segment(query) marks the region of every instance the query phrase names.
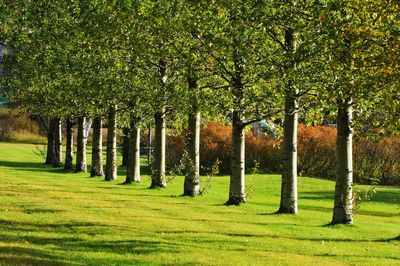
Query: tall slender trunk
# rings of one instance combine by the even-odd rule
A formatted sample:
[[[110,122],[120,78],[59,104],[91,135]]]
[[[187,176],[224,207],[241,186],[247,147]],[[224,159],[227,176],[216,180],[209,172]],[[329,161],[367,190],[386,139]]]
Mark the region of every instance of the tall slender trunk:
[[[152,165],[152,128],[150,124],[148,125],[148,129],[147,150],[147,161],[150,168]]]
[[[352,190],[353,175],[352,144],[353,131],[352,124],[352,112],[351,101],[338,102],[337,125],[336,159],[337,163],[336,170],[336,175],[335,198],[333,216],[331,224],[353,224],[353,209],[352,203],[353,199]]]
[[[200,193],[200,120],[201,116],[199,111],[195,111],[189,115],[189,119],[188,123],[189,129],[187,143],[187,148],[189,157],[188,164],[186,167],[186,172],[184,184],[184,195],[193,197]]]
[[[135,122],[134,118],[131,118],[129,138],[129,151],[128,162],[127,166],[126,179],[125,184],[129,184],[133,182],[139,182],[141,181],[140,172],[140,126],[138,126]]]
[[[123,128],[123,135],[122,152],[122,162],[121,166],[127,166],[128,162],[129,152],[129,141],[130,129],[128,128]]]
[[[298,104],[296,92],[292,85],[290,78],[287,82],[285,94],[285,110],[283,148],[282,152],[283,158],[282,184],[281,189],[281,194],[280,207],[277,213],[297,214],[298,209],[297,176],[297,140],[298,118]],[[295,47],[295,36],[292,28],[285,29],[285,44],[287,55],[286,71],[288,72],[294,69],[295,63],[293,60],[293,54]]]
[[[184,191],[183,195],[188,196],[194,197],[195,195],[200,193],[200,121],[201,117],[198,106],[198,100],[196,96],[188,117],[188,126],[187,145],[187,149],[189,157],[187,161],[185,178],[184,183]],[[190,91],[197,90],[197,81],[192,78],[188,78],[188,86]]]
[[[87,118],[85,122],[84,137],[85,145],[87,145],[90,132],[90,131],[92,124],[92,120],[91,118]]]
[[[232,79],[232,92],[234,107],[232,114],[232,135],[230,171],[230,179],[229,198],[225,205],[239,205],[242,203],[246,202],[245,185],[245,124],[243,120],[244,106],[244,102],[245,98],[244,93],[244,86],[242,76],[244,63],[237,46],[234,46],[233,56],[235,69],[235,73]]]
[[[297,182],[297,140],[298,118],[298,104],[296,98],[288,94],[285,98],[285,117],[284,126],[283,149],[282,153],[283,157],[283,167],[282,178],[281,195],[280,206],[278,213],[296,214],[298,209]]]
[[[93,120],[93,131],[92,152],[92,160],[91,173],[91,177],[102,176],[104,176],[103,168],[102,155],[102,119],[100,115],[99,117],[95,117]]]
[[[70,117],[66,119],[66,149],[65,160],[64,169],[67,170],[72,170],[73,168],[73,126],[72,117],[71,119]]]
[[[165,116],[164,112],[157,112],[155,115],[155,143],[154,152],[153,165],[152,182],[150,188],[164,188],[167,186],[165,176],[165,149],[166,133]]]
[[[54,155],[55,147],[55,120],[53,119],[51,119],[49,123],[47,135],[47,151],[45,164],[53,164],[55,160],[55,153]]]
[[[62,159],[62,122],[60,118],[54,118],[54,154],[53,167],[61,167],[63,166]]]
[[[85,133],[85,129],[86,117],[82,116],[79,116],[77,120],[77,144],[76,165],[76,172],[85,172],[87,171],[86,152],[86,147],[84,133]]]
[[[116,107],[114,106],[110,108],[108,115],[108,124],[107,147],[107,151],[105,180],[107,181],[116,180],[117,178],[117,140],[116,142],[117,136],[116,132],[117,124],[117,116]]]
[[[155,142],[153,163],[152,172],[152,180],[150,188],[166,188],[167,186],[165,175],[165,156],[166,134],[165,111],[165,98],[167,85],[168,75],[168,66],[165,60],[159,60],[159,73],[161,89],[161,96],[160,94],[162,100],[160,108],[155,114]]]
[[[240,114],[237,110],[233,112],[232,131],[232,140],[231,163],[230,186],[229,194],[229,198],[226,204],[229,205],[238,205],[246,201],[245,190],[245,131],[240,118]]]

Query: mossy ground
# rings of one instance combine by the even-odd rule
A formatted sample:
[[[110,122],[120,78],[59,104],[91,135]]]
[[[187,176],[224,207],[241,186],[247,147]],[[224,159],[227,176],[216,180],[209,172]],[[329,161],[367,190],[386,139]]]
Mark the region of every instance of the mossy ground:
[[[334,182],[308,178],[299,178],[299,215],[274,215],[279,205],[280,179],[279,175],[247,175],[247,183],[252,189],[251,196],[245,205],[227,207],[222,204],[227,200],[229,179],[226,175],[211,178],[211,187],[205,195],[196,198],[180,197],[183,187],[183,177],[175,177],[165,190],[149,190],[150,181],[148,176],[142,175],[143,183],[128,186],[120,185],[124,180],[124,169],[120,169],[118,182],[106,182],[99,178],[90,178],[87,173],[74,174],[42,165],[41,157],[34,153],[35,145],[0,143],[0,265],[119,265],[142,264],[187,265],[356,265],[400,265],[400,189],[379,187],[371,201],[362,203],[353,226],[325,226],[330,222],[332,214]],[[361,185],[359,189],[369,189]]]

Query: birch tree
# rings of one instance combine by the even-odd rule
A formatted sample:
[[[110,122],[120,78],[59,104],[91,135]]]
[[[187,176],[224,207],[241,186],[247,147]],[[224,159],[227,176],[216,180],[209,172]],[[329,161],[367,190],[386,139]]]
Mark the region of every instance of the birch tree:
[[[381,1],[327,1],[321,11],[320,18],[325,36],[327,57],[326,68],[326,75],[329,79],[325,80],[326,88],[326,94],[330,102],[336,102],[337,139],[336,144],[336,178],[334,212],[331,224],[353,224],[353,153],[352,148],[354,128],[361,117],[366,118],[374,106],[374,101],[383,96],[382,87],[377,84],[377,71],[382,65],[379,57],[384,53],[381,41],[385,33],[379,30],[388,10],[387,7],[392,5],[391,1]],[[363,115],[354,117],[354,109]]]
[[[266,37],[266,31],[262,24],[262,15],[260,11],[263,6],[262,1],[243,1],[234,3],[230,1],[214,1],[210,6],[209,14],[216,18],[202,26],[209,29],[204,37],[205,45],[208,49],[210,60],[208,70],[218,76],[224,81],[219,88],[226,88],[226,96],[223,108],[232,124],[232,142],[230,186],[227,205],[238,205],[246,201],[245,188],[245,142],[245,127],[252,123],[271,116],[275,106],[280,100],[279,95],[274,95],[274,80],[264,73],[274,70],[268,67],[271,63],[271,52],[276,50],[275,43],[269,41]]]

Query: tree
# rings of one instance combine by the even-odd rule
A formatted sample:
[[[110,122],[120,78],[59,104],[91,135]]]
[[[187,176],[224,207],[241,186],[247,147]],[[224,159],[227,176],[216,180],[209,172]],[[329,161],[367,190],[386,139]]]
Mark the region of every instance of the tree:
[[[275,50],[271,52],[273,54],[272,67],[275,70],[268,69],[266,75],[274,75],[277,83],[276,88],[284,98],[283,136],[282,143],[282,181],[280,206],[277,213],[285,213],[296,214],[298,209],[297,196],[297,131],[299,116],[302,110],[310,108],[307,102],[309,94],[315,92],[315,77],[318,77],[321,68],[320,63],[320,55],[323,46],[320,41],[321,37],[315,26],[317,22],[315,11],[316,6],[315,1],[306,1],[285,0],[281,1],[271,1],[264,5],[263,13],[265,29],[269,39],[276,44]]]
[[[152,182],[150,188],[166,188],[165,167],[165,152],[166,130],[166,115],[171,113],[179,103],[180,89],[180,79],[179,70],[176,64],[176,50],[174,50],[174,43],[178,37],[174,35],[173,26],[177,18],[179,10],[178,1],[160,1],[154,2],[150,1],[146,1],[143,5],[145,11],[143,16],[144,28],[143,27],[145,48],[143,54],[148,74],[154,79],[149,88],[151,95],[155,125],[154,153],[152,163]]]
[[[265,67],[271,63],[271,52],[275,50],[276,44],[266,38],[265,29],[262,25],[262,1],[246,1],[234,2],[228,1],[213,1],[208,11],[215,19],[208,21],[201,27],[205,29],[204,40],[204,46],[208,48],[210,64],[207,68],[210,72],[218,76],[223,82],[219,88],[225,88],[226,92],[223,104],[223,108],[232,124],[232,147],[229,198],[226,205],[238,205],[246,200],[245,189],[245,167],[244,163],[245,129],[247,125],[262,119],[271,117],[274,112],[274,106],[280,102],[280,96],[274,94],[273,82],[269,75],[265,75]]]
[[[64,168],[66,170],[72,170],[73,168],[73,122],[71,117],[68,117],[66,120],[66,150]]]
[[[331,224],[353,224],[353,185],[352,146],[354,126],[360,117],[354,117],[353,109],[357,108],[364,118],[368,116],[375,101],[381,96],[382,87],[378,86],[377,80],[376,69],[381,67],[379,55],[383,54],[383,48],[380,43],[384,33],[379,30],[384,19],[387,9],[383,6],[391,3],[385,3],[369,0],[371,1],[326,1],[319,16],[324,34],[325,44],[327,55],[325,84],[327,84],[325,92],[330,102],[336,101],[337,138],[336,149],[336,178],[334,212]]]
[[[5,39],[13,46],[13,53],[7,60],[11,70],[10,75],[5,81],[4,90],[10,101],[17,104],[24,111],[44,117],[49,117],[52,121],[49,126],[48,139],[48,150],[47,163],[52,163],[56,166],[62,166],[61,151],[61,127],[60,119],[64,116],[68,116],[76,110],[76,101],[71,100],[70,90],[65,89],[76,85],[77,80],[73,75],[71,65],[77,62],[73,56],[76,51],[76,23],[74,19],[75,10],[72,5],[68,6],[64,3],[52,3],[48,2],[28,3],[21,1],[6,5],[8,15],[5,20],[9,23],[9,31],[5,33]],[[45,20],[40,19],[46,16]]]
[[[91,177],[102,176],[104,176],[102,160],[102,117],[98,116],[93,119],[93,135],[92,140],[93,138],[92,147],[92,162],[91,173]]]
[[[210,88],[209,80],[213,75],[205,71],[207,59],[207,49],[203,47],[204,42],[203,37],[205,30],[200,26],[208,19],[205,13],[208,8],[208,3],[188,0],[189,1],[182,1],[179,6],[179,19],[174,24],[174,30],[179,37],[175,41],[175,49],[178,53],[178,62],[181,74],[185,79],[186,86],[183,92],[185,99],[180,108],[186,115],[187,124],[186,129],[186,146],[185,151],[187,155],[184,159],[185,167],[185,175],[183,191],[183,195],[193,197],[200,193],[200,131],[202,114],[210,114],[214,108],[212,102],[206,93]]]

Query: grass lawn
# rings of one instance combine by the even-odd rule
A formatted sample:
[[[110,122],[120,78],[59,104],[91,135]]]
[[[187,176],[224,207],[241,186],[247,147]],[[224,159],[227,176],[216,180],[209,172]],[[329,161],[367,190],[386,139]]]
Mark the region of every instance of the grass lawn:
[[[362,203],[353,226],[324,226],[331,221],[332,214],[334,182],[308,178],[299,178],[299,215],[274,215],[279,205],[280,179],[278,175],[247,175],[247,183],[253,189],[247,204],[238,207],[222,205],[227,199],[229,181],[227,176],[211,178],[211,187],[204,196],[194,198],[180,197],[183,185],[182,177],[174,178],[166,190],[149,190],[150,181],[148,176],[142,175],[143,183],[126,186],[120,185],[124,180],[124,169],[120,171],[118,181],[106,182],[99,178],[90,178],[87,173],[78,174],[66,173],[62,170],[44,166],[40,157],[34,153],[35,145],[0,143],[0,265],[120,265],[143,264],[186,265],[354,265],[400,265],[400,188],[378,188],[371,201]]]

